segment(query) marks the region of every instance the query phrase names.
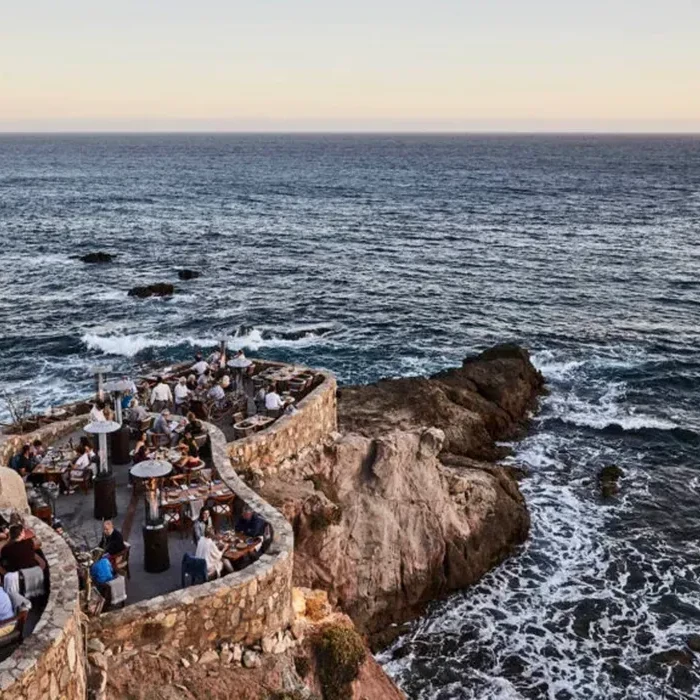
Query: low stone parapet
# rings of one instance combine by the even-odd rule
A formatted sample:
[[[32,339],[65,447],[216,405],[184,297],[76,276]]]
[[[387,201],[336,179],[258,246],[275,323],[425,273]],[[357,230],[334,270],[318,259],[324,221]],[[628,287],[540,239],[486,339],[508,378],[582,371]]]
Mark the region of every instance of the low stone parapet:
[[[5,700],[21,700],[48,699],[83,700],[86,695],[86,679],[81,627],[81,618],[78,583],[75,560],[66,542],[51,528],[32,516],[26,516],[26,525],[34,531],[41,541],[42,549],[48,564],[48,577],[50,590],[46,606],[32,633],[10,656],[0,664],[0,699]]]

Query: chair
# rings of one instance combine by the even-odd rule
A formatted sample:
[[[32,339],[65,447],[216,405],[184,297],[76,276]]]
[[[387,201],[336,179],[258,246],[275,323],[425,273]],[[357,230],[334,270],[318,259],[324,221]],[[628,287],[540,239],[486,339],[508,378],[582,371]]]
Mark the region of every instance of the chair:
[[[69,479],[70,485],[73,487],[79,487],[86,496],[92,484],[92,480],[93,476],[91,468],[86,468],[78,471],[74,470],[70,472]]]
[[[203,433],[194,437],[194,441],[199,449],[205,446],[209,438],[208,433]]]
[[[105,604],[108,608],[119,606],[124,607],[127,599],[125,577],[118,574],[114,578],[107,582],[96,586],[100,593],[105,598]]]
[[[229,495],[217,496],[211,496],[212,506],[210,507],[214,528],[217,532],[221,530],[220,525],[227,520],[231,527],[234,528],[234,511],[233,507],[236,497],[234,493]]]
[[[123,576],[127,579],[130,579],[130,568],[129,566],[130,544],[124,541],[125,549],[113,556],[113,565],[116,573]]]
[[[182,588],[186,588],[186,577],[189,576],[191,585],[195,585],[199,579],[202,584],[208,581],[206,560],[194,556],[186,552],[182,557],[181,574],[181,584]]]
[[[32,507],[32,514],[36,517],[44,522],[49,525],[51,525],[53,515],[51,506],[47,504],[43,503],[42,504],[38,504]]]
[[[184,533],[184,527],[183,508],[181,503],[164,504],[166,503],[160,505],[160,512],[162,516],[163,522],[167,529],[177,531]]]
[[[186,478],[188,486],[190,485],[193,480],[199,478],[201,472],[206,468],[206,464],[203,460],[199,460],[199,463],[195,466],[191,466],[183,467],[183,474]]]
[[[169,447],[171,443],[170,436],[164,433],[156,433],[149,429],[146,434],[147,436],[147,440],[150,446],[155,448],[162,447]]]
[[[14,617],[0,622],[0,649],[3,649],[23,641],[23,633],[28,613],[26,609],[18,612]]]

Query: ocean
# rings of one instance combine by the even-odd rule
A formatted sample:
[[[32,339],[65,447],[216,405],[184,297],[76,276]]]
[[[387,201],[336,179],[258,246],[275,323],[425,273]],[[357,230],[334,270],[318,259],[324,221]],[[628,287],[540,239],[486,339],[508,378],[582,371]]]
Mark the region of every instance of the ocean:
[[[253,355],[329,368],[346,384],[435,372],[499,341],[528,346],[551,391],[509,461],[523,465],[528,474],[521,483],[533,519],[530,542],[473,588],[432,605],[425,616],[378,658],[411,699],[700,699],[700,656],[669,665],[654,654],[684,647],[688,635],[700,631],[700,137],[587,136],[251,135],[0,135],[0,388],[12,396],[29,396],[37,411],[86,395],[92,388],[91,366],[107,363],[120,373],[185,359],[223,339]],[[624,470],[619,497],[602,501],[595,478],[600,468],[611,463]],[[174,281],[178,292],[170,299],[127,297],[129,287],[159,281]],[[118,255],[111,265],[86,265],[76,257],[96,250]],[[180,267],[201,270],[201,278],[183,283],[176,278]]]

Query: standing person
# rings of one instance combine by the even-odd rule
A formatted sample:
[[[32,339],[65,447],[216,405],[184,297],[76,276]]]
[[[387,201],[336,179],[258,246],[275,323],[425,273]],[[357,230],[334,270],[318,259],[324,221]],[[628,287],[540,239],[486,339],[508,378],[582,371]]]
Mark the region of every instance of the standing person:
[[[174,392],[175,412],[181,415],[186,415],[188,409],[190,393],[190,389],[188,388],[186,379],[184,376],[179,378],[178,384],[175,387]]]
[[[160,412],[169,405],[173,403],[173,396],[169,385],[164,382],[163,378],[159,376],[156,383],[151,392],[150,399],[151,407],[154,412]]]
[[[280,396],[275,390],[274,386],[270,386],[268,391],[265,396],[265,408],[268,415],[275,417],[279,415],[280,411],[283,407],[283,404]]]
[[[209,369],[209,365],[203,358],[202,353],[198,352],[195,357],[195,362],[190,369],[195,372],[199,375],[202,375],[205,371]]]

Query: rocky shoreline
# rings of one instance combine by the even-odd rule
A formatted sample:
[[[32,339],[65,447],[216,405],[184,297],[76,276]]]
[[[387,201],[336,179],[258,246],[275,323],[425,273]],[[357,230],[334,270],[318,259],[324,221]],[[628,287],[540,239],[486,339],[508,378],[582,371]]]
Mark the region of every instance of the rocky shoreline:
[[[343,387],[339,392],[339,433],[288,462],[275,475],[258,485],[261,495],[289,519],[295,531],[294,585],[328,591],[331,602],[352,619],[358,628],[380,644],[388,641],[385,632],[392,623],[402,623],[420,614],[429,602],[471,585],[510,554],[528,537],[529,515],[514,470],[496,463],[508,452],[496,443],[523,435],[530,416],[544,390],[544,379],[531,363],[526,350],[505,344],[465,360],[461,368],[446,370],[432,377],[384,380],[372,385]]]

